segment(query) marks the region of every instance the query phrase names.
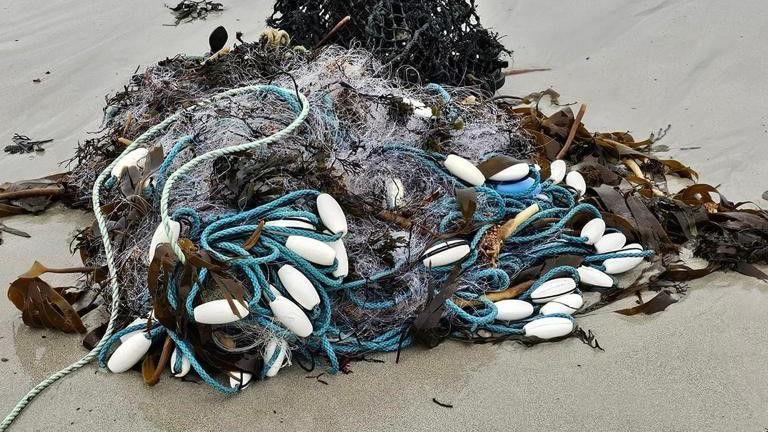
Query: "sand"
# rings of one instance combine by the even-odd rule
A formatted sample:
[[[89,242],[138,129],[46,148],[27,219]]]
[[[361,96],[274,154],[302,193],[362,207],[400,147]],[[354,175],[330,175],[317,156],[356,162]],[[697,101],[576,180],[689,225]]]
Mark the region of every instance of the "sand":
[[[763,364],[768,353],[768,285],[737,275],[720,273],[692,283],[689,294],[662,314],[648,317],[624,317],[605,310],[579,319],[581,325],[595,332],[606,352],[595,351],[575,340],[526,348],[513,344],[470,346],[450,342],[432,350],[408,349],[398,365],[390,354],[379,357],[387,363],[355,363],[352,374],[326,377],[326,386],[299,369],[284,370],[277,378],[256,384],[238,397],[226,398],[203,386],[166,379],[148,390],[138,374],[111,375],[90,366],[45,391],[18,420],[14,430],[296,430],[427,430],[762,431],[768,428],[768,378]],[[716,2],[628,1],[538,1],[484,0],[480,8],[484,22],[507,36],[505,43],[515,50],[515,67],[550,67],[554,70],[509,78],[505,91],[520,95],[551,86],[563,93],[563,100],[589,104],[585,121],[591,129],[632,130],[638,137],[672,123],[669,135],[660,143],[669,147],[669,153],[706,173],[704,181],[719,184],[730,200],[757,200],[768,187],[761,149],[768,134],[768,116],[764,107],[768,46],[760,35],[766,11],[761,0],[722,5]],[[73,145],[98,127],[104,94],[119,89],[135,69],[179,52],[198,53],[206,49],[209,30],[221,24],[255,38],[269,9],[269,1],[225,1],[228,11],[203,21],[170,28],[171,16],[156,0],[86,1],[0,2],[0,144],[5,145],[15,131],[36,138],[55,138],[43,156],[0,155],[0,181],[40,176],[61,170],[57,163],[71,156]],[[83,355],[77,337],[26,328],[10,302],[0,299],[0,410],[4,414],[33,384]],[[33,234],[31,240],[5,235],[0,250],[0,284],[2,288],[37,259],[51,265],[77,264],[67,244],[74,229],[90,221],[87,214],[58,209],[42,216],[10,218],[3,222]],[[451,409],[433,403],[432,398],[455,406]]]

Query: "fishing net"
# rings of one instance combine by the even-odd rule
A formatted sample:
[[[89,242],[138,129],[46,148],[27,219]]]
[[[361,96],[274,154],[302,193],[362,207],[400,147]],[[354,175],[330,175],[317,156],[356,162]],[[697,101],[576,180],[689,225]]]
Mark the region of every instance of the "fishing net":
[[[304,0],[280,0],[275,3],[272,15],[267,21],[270,26],[287,31],[295,42],[308,48],[316,46],[324,35],[347,16],[351,19],[333,37],[333,42],[346,47],[358,46],[367,49],[398,77],[415,84],[434,82],[456,86],[476,86],[492,93],[503,85],[504,77],[500,69],[508,65],[503,57],[511,53],[500,43],[497,35],[481,26],[474,1],[456,0],[356,0],[352,1],[326,0],[309,2]]]

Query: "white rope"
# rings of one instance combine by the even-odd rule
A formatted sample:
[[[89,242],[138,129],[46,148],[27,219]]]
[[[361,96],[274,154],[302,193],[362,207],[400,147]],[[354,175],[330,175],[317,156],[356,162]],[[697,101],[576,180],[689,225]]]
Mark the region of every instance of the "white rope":
[[[134,149],[156,137],[179,118],[182,113],[210,104],[221,99],[261,91],[270,86],[252,85],[222,92],[172,115],[143,133],[103,170],[96,180],[92,190],[92,201],[93,211],[100,231],[110,277],[110,286],[112,295],[111,314],[105,333],[97,345],[78,361],[56,372],[38,384],[22,397],[0,425],[0,432],[5,432],[13,422],[31,401],[41,392],[60,379],[90,363],[113,333],[119,310],[120,290],[117,279],[114,255],[105,218],[100,209],[100,198],[101,186],[111,173],[112,168],[124,157]],[[170,235],[170,218],[167,214],[168,201],[171,186],[178,177],[206,160],[224,155],[247,150],[276,141],[295,130],[306,118],[309,111],[309,104],[304,94],[298,93],[302,106],[302,111],[290,125],[274,134],[259,140],[212,151],[196,158],[185,164],[168,178],[161,197],[162,221],[169,239]],[[177,244],[171,242],[171,247],[182,262],[184,262],[183,253]]]

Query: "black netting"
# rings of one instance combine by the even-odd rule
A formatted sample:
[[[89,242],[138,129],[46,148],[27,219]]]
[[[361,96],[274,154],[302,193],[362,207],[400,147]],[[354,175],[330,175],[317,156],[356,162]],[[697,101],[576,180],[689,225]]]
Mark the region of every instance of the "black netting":
[[[476,85],[492,93],[504,84],[504,76],[500,70],[508,64],[503,58],[512,53],[499,42],[499,35],[481,27],[474,0],[276,0],[268,25],[285,30],[291,35],[293,42],[310,48],[316,45],[326,33],[347,15],[352,19],[334,37],[332,41],[346,47],[358,45],[371,51],[399,77],[415,84],[432,82],[451,85]]]

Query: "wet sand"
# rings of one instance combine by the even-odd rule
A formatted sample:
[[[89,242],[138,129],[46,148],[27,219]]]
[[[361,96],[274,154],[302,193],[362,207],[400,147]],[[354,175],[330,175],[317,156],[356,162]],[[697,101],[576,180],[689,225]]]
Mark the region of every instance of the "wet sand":
[[[283,430],[430,430],[761,431],[768,427],[768,379],[763,362],[768,352],[768,285],[735,274],[718,274],[693,283],[688,295],[663,313],[648,317],[626,317],[604,311],[579,318],[579,324],[595,332],[606,352],[595,351],[575,340],[527,348],[514,344],[469,346],[450,342],[432,350],[408,349],[398,365],[391,354],[380,356],[386,363],[354,363],[352,374],[326,377],[327,386],[295,367],[232,398],[221,397],[205,386],[165,378],[155,388],[146,389],[139,374],[110,375],[91,366],[66,378],[42,394],[18,420],[14,430]],[[722,6],[715,2],[627,1],[486,1],[480,6],[483,21],[507,36],[505,43],[515,51],[514,67],[550,67],[554,70],[509,78],[506,91],[520,95],[551,86],[563,93],[563,100],[589,103],[585,121],[591,129],[632,130],[638,137],[671,123],[669,135],[660,143],[669,147],[669,154],[699,169],[708,183],[719,184],[731,200],[751,199],[765,206],[759,195],[768,188],[764,157],[760,152],[768,135],[768,117],[762,95],[767,94],[768,44],[759,33],[767,7],[757,0]],[[0,155],[0,182],[58,172],[58,162],[71,156],[73,146],[98,126],[104,95],[120,88],[135,69],[179,52],[195,54],[206,49],[208,33],[218,24],[256,38],[271,2],[225,1],[228,11],[203,21],[170,28],[171,16],[157,1],[44,1],[0,3],[0,140],[9,141],[14,131],[36,138],[55,138],[43,156]],[[3,416],[30,387],[83,354],[78,337],[27,328],[9,301],[0,299],[0,410]],[[78,264],[67,248],[73,231],[90,220],[87,214],[58,209],[41,216],[11,218],[3,221],[34,236],[27,240],[5,234],[0,250],[0,284],[3,288],[36,259],[50,265]],[[433,403],[432,398],[454,406],[448,409]]]

